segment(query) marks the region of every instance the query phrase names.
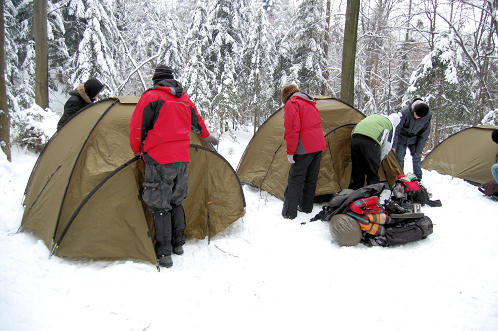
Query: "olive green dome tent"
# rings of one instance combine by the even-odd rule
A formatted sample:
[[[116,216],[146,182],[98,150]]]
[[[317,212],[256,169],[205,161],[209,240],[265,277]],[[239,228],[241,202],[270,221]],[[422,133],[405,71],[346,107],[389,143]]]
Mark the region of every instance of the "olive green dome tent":
[[[55,255],[73,258],[85,258],[101,260],[134,259],[149,261],[157,265],[154,247],[154,224],[148,209],[140,200],[141,184],[143,180],[143,161],[135,157],[129,145],[129,122],[138,101],[137,97],[121,97],[101,101],[84,108],[53,136],[37,160],[25,190],[24,209],[21,228],[30,230],[40,237]],[[200,239],[213,236],[244,215],[245,201],[240,182],[235,172],[228,162],[195,134],[191,134],[188,196],[184,202],[187,223],[186,232],[187,237]]]
[[[428,170],[435,170],[440,173],[463,179],[476,184],[484,184],[492,179],[491,168],[493,164],[498,162],[498,145],[492,141],[491,134],[494,129],[498,129],[496,126],[475,126],[460,131],[450,136],[439,144],[427,155],[422,163],[422,167]]]
[[[360,111],[340,100],[330,97],[315,97],[316,105],[320,112],[322,121],[322,128],[325,134],[327,148],[322,155],[320,169],[315,196],[325,196],[336,193],[349,186],[351,174],[351,133],[354,125],[366,117]],[[268,192],[282,199],[287,183],[288,173],[290,166],[286,156],[286,143],[284,139],[284,108],[282,107],[268,118],[258,130],[249,143],[238,166],[237,172],[241,182],[255,186]],[[396,176],[402,172],[401,167],[392,151],[382,162],[379,172],[382,181],[387,179],[392,186]]]

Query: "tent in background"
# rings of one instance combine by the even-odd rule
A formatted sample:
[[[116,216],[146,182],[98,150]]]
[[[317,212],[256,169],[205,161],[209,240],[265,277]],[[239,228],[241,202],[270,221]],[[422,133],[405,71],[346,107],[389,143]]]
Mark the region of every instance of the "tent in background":
[[[484,184],[492,179],[491,168],[493,164],[498,162],[498,145],[492,141],[491,134],[493,130],[498,128],[494,126],[475,126],[463,130],[450,136],[435,147],[424,159],[422,163],[422,167],[428,170],[435,170],[440,173],[460,178],[476,184]]]
[[[316,105],[320,112],[322,121],[322,128],[325,133],[327,148],[323,153],[315,196],[334,194],[349,186],[351,173],[351,154],[350,149],[352,127],[366,116],[353,107],[337,99],[329,97],[316,97]],[[241,182],[250,184],[260,188],[282,199],[287,185],[287,179],[290,165],[286,157],[286,143],[284,139],[284,108],[282,107],[267,119],[252,138],[247,147],[238,166],[237,172]],[[392,185],[397,175],[403,172],[393,152],[383,161],[379,171],[382,180],[387,180]]]
[[[137,259],[149,261],[157,265],[153,242],[154,234],[153,220],[147,208],[140,200],[141,183],[143,179],[143,161],[135,157],[129,145],[128,127],[131,116],[138,101],[137,97],[121,97],[101,101],[84,108],[53,136],[37,160],[25,190],[24,211],[21,227],[32,231],[42,239],[51,250],[51,254],[74,258],[107,259]],[[228,162],[195,134],[191,134],[188,198],[183,202],[187,220],[186,237],[200,239],[213,236],[244,215],[245,202],[240,182],[235,172]]]

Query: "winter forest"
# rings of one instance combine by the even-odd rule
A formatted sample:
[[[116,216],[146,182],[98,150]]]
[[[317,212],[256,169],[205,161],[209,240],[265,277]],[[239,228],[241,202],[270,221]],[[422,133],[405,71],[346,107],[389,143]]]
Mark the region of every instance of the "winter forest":
[[[39,152],[50,137],[40,124],[46,116],[60,114],[69,91],[90,77],[96,77],[105,84],[104,97],[123,95],[139,96],[152,85],[151,78],[155,66],[160,63],[170,65],[214,133],[219,134],[237,129],[240,125],[251,125],[256,130],[268,116],[280,107],[280,87],[287,82],[295,82],[304,91],[312,95],[329,95],[341,99],[341,79],[345,30],[351,22],[347,20],[347,6],[359,2],[355,48],[353,105],[365,114],[378,113],[388,114],[398,110],[414,96],[420,96],[428,102],[433,113],[432,132],[427,146],[429,150],[446,137],[466,127],[481,124],[498,124],[497,44],[498,38],[498,0],[244,0],[176,1],[172,0],[2,0],[4,22],[2,55],[5,85],[0,115],[2,148],[5,152],[13,143]],[[43,107],[37,106],[35,46],[34,35],[38,33],[36,20],[37,6],[46,1],[48,56],[48,99]]]

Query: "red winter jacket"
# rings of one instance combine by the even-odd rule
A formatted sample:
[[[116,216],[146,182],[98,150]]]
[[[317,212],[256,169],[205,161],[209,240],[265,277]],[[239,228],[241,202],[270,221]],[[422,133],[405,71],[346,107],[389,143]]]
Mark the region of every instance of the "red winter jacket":
[[[287,102],[285,106],[284,123],[285,133],[284,137],[287,144],[287,155],[300,154],[306,154],[326,150],[326,144],[323,131],[321,125],[320,113],[316,107],[313,99],[306,94],[298,92],[294,94]]]
[[[189,133],[191,129],[202,137],[208,137],[209,133],[202,118],[190,98],[184,93],[180,83],[173,81],[173,86],[158,86],[144,93],[137,104],[129,125],[130,132],[129,137],[131,147],[134,153],[145,153],[160,164],[166,164],[178,162],[190,162],[189,152],[190,140]],[[140,149],[143,141],[143,150]]]

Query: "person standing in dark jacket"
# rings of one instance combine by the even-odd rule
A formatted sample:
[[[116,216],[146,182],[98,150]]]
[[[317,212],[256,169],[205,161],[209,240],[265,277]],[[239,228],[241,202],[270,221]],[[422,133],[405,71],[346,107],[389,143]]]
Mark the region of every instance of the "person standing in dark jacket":
[[[288,185],[284,194],[284,202],[282,213],[284,218],[294,219],[297,215],[297,209],[309,214],[312,210],[314,197],[320,166],[322,151],[326,149],[326,144],[322,127],[320,114],[312,97],[300,91],[295,84],[287,84],[282,87],[281,96],[282,103],[285,105],[284,114],[284,122],[287,157],[291,165],[288,177]]]
[[[92,78],[83,83],[85,84],[80,84],[76,89],[70,92],[70,98],[66,102],[64,106],[64,110],[63,114],[60,119],[57,126],[57,130],[60,130],[64,125],[67,122],[77,113],[83,108],[88,105],[94,102],[97,96],[102,90],[104,86],[98,79]]]
[[[131,148],[135,154],[141,154],[145,162],[145,176],[143,186],[142,199],[147,205],[153,216],[155,228],[156,248],[159,265],[165,267],[171,267],[173,263],[171,256],[172,252],[178,255],[183,254],[183,246],[185,242],[185,214],[182,204],[187,195],[188,173],[190,137],[188,133],[192,130],[207,142],[215,145],[219,143],[215,137],[211,136],[201,116],[193,103],[184,91],[181,83],[175,80],[172,68],[160,64],[155,70],[153,77],[154,88],[147,90],[141,97],[137,104],[129,125],[129,139]]]
[[[412,157],[413,167],[413,172],[420,181],[422,178],[421,161],[422,153],[427,141],[430,131],[430,126],[432,114],[429,109],[429,107],[421,98],[416,98],[400,112],[402,113],[401,121],[396,130],[393,145],[393,150],[403,170],[404,167],[404,159],[407,146],[409,149]]]

